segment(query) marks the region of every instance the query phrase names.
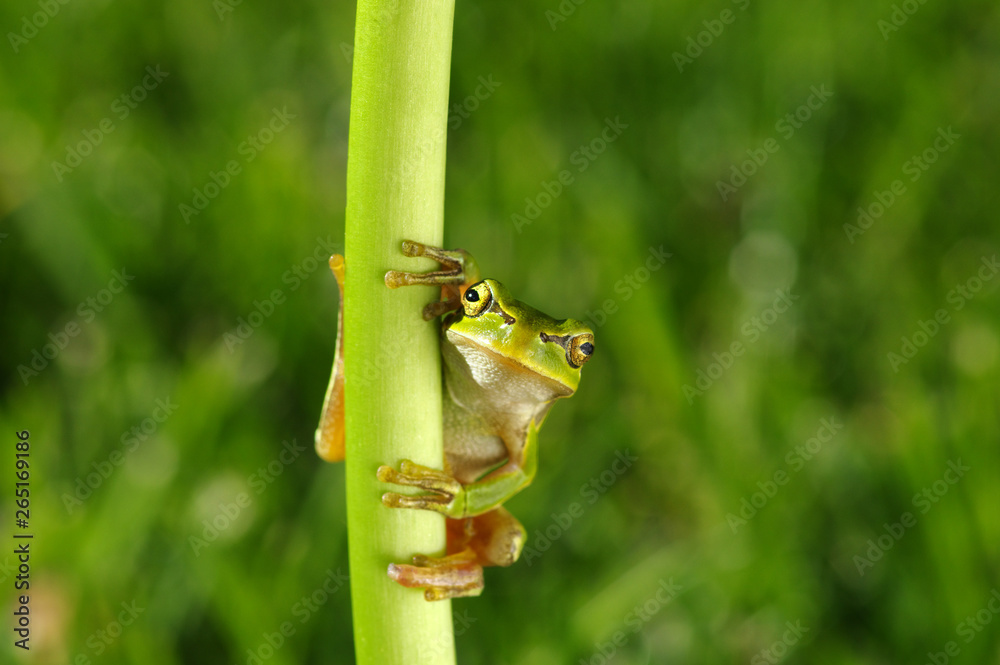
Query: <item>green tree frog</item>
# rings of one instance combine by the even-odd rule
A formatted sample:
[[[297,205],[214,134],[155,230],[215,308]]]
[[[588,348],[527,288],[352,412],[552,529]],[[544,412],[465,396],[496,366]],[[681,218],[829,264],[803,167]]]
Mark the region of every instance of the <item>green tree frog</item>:
[[[479,595],[483,589],[483,566],[509,566],[518,559],[527,536],[524,528],[501,504],[532,482],[537,470],[537,431],[555,400],[575,393],[583,366],[594,352],[594,331],[576,319],[556,320],[514,299],[505,287],[493,279],[480,279],[478,265],[465,250],[446,250],[405,240],[403,254],[430,257],[442,265],[440,270],[424,274],[389,271],[384,278],[389,288],[418,284],[442,286],[442,299],[423,308],[426,321],[442,315],[444,470],[436,470],[403,459],[398,470],[385,465],[378,468],[376,477],[383,482],[425,490],[417,496],[388,492],[381,497],[387,507],[431,510],[447,516],[447,551],[443,558],[417,554],[409,564],[389,564],[388,576],[406,587],[423,588],[426,600]],[[344,258],[336,254],[329,260],[341,293],[337,351],[316,439],[317,452],[325,461],[339,461],[344,458],[343,371],[343,298]]]

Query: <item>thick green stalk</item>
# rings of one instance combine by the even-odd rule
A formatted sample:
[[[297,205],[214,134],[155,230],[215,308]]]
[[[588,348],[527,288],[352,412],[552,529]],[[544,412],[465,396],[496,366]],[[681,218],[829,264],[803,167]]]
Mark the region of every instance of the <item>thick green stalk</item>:
[[[385,508],[379,498],[389,488],[375,480],[379,464],[397,465],[403,457],[437,469],[442,466],[441,383],[438,325],[421,320],[421,307],[441,295],[438,289],[414,286],[389,291],[382,278],[388,268],[420,272],[436,267],[430,260],[403,257],[399,249],[403,238],[440,246],[443,238],[445,146],[454,0],[358,0],[347,173],[345,334],[346,483],[353,614],[357,665],[451,665],[455,662],[450,601],[425,602],[421,591],[402,588],[386,576],[389,562],[407,562],[414,553],[442,554],[445,544],[443,517],[426,511]]]

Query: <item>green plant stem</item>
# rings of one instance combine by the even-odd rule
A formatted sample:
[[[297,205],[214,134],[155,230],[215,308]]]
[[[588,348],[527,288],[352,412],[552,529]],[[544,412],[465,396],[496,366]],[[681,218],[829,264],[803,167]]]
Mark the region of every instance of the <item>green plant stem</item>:
[[[441,381],[438,325],[421,320],[421,308],[441,293],[430,286],[388,290],[382,278],[388,268],[420,272],[437,267],[429,260],[403,257],[399,249],[403,238],[440,246],[442,241],[446,126],[454,0],[358,0],[347,175],[345,325],[346,484],[352,596],[356,657],[358,665],[452,665],[455,661],[450,601],[425,602],[421,591],[401,587],[386,576],[389,562],[407,562],[415,553],[442,554],[445,545],[444,518],[431,512],[385,508],[379,496],[390,488],[376,481],[375,471],[381,463],[396,466],[403,457],[437,469],[442,466]]]

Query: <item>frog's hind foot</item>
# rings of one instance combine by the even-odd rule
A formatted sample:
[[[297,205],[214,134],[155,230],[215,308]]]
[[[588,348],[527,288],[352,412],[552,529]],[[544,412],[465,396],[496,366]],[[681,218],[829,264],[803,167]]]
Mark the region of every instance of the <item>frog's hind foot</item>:
[[[423,588],[426,601],[480,595],[483,588],[483,568],[487,566],[509,566],[518,559],[526,538],[526,532],[519,522],[504,508],[499,507],[491,511],[471,518],[447,520],[448,551],[455,552],[445,557],[436,558],[423,555],[414,556],[411,564],[389,564],[388,575],[401,585],[413,588]]]
[[[412,588],[423,588],[425,600],[430,601],[461,597],[471,597],[481,595],[484,586],[482,566],[478,563],[476,554],[469,548],[461,552],[440,558],[434,558],[423,555],[413,556],[413,564],[390,564],[388,568],[388,576],[401,585]]]

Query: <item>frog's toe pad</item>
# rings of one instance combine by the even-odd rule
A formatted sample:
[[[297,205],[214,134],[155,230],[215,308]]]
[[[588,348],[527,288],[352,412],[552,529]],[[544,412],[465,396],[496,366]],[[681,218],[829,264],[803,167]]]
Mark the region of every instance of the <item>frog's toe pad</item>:
[[[401,250],[404,255],[412,257],[422,256],[425,254],[427,246],[422,243],[410,240],[402,240]]]

